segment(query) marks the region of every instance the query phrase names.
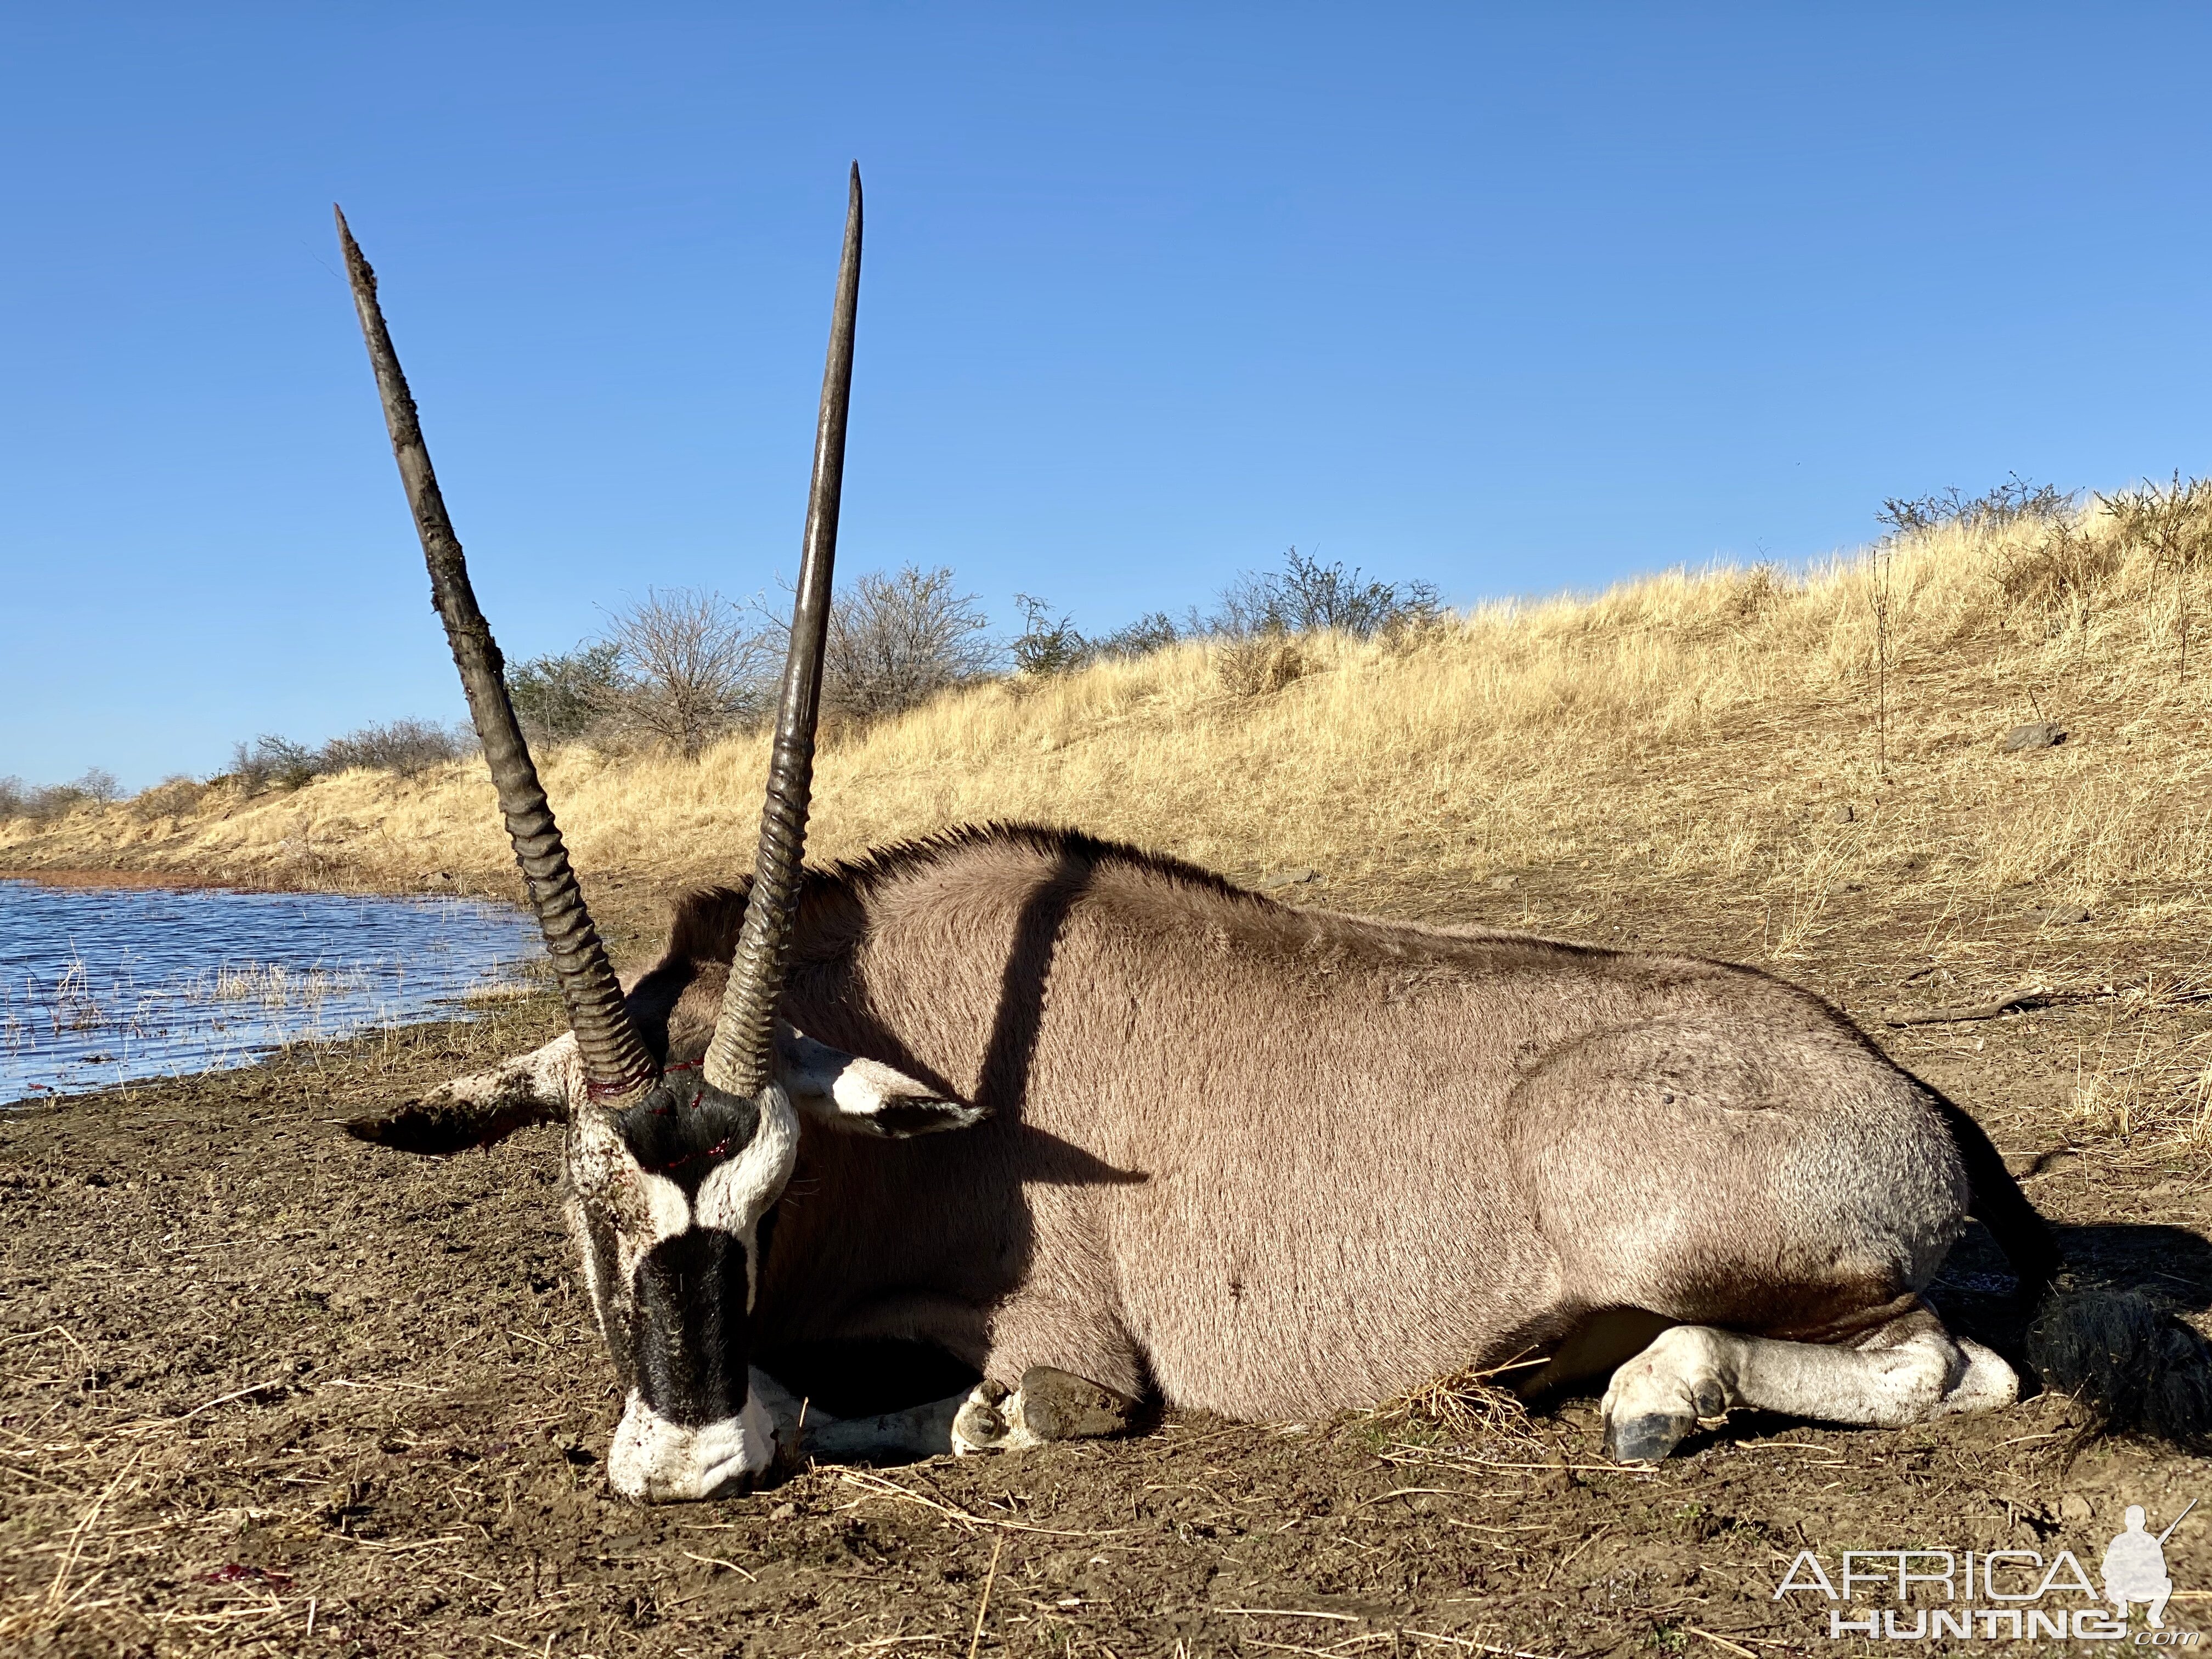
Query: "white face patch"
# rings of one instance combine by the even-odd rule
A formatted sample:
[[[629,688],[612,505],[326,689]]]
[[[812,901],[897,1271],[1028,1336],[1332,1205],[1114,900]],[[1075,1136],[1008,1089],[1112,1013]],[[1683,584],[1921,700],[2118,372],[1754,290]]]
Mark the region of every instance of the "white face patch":
[[[603,1211],[612,1223],[619,1271],[625,1285],[651,1249],[696,1226],[726,1232],[746,1243],[749,1308],[757,1280],[753,1238],[760,1216],[780,1197],[794,1166],[799,1142],[798,1118],[785,1090],[772,1083],[758,1097],[759,1115],[754,1134],[741,1151],[709,1171],[691,1198],[673,1179],[643,1168],[605,1114],[581,1113],[574,1121],[568,1153],[572,1184],[582,1200]]]
[[[712,1170],[700,1186],[693,1214],[695,1224],[733,1232],[747,1232],[784,1189],[795,1163],[799,1142],[797,1115],[783,1087],[772,1084],[758,1097],[759,1121],[754,1135],[743,1151]]]
[[[744,1243],[747,1279],[746,1308],[750,1314],[757,1297],[759,1265],[756,1236],[759,1218],[783,1192],[795,1164],[799,1139],[797,1115],[783,1088],[772,1083],[759,1097],[760,1117],[756,1134],[742,1153],[712,1171],[699,1189],[695,1212],[696,1224],[736,1234]]]
[[[631,1158],[630,1173],[643,1201],[645,1214],[650,1228],[650,1238],[643,1243],[645,1249],[688,1231],[692,1224],[692,1208],[679,1184],[664,1176],[645,1170]]]
[[[763,1473],[775,1459],[775,1438],[773,1419],[757,1395],[750,1396],[735,1418],[690,1429],[665,1420],[633,1390],[611,1444],[607,1466],[611,1484],[623,1496],[641,1503],[694,1501],[711,1498],[724,1489]]]

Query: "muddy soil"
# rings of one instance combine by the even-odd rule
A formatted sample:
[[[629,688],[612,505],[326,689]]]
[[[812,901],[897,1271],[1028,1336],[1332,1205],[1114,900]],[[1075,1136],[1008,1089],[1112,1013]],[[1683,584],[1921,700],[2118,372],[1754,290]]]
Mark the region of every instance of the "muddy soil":
[[[1893,1431],[1839,1430],[1739,1414],[1656,1471],[1608,1467],[1588,1400],[1524,1422],[1365,1417],[1250,1426],[1176,1414],[1138,1438],[877,1469],[811,1468],[764,1493],[649,1511],[611,1498],[601,1461],[619,1407],[555,1211],[559,1154],[550,1129],[443,1163],[416,1162],[343,1139],[331,1123],[544,1039],[556,1016],[542,1000],[472,1026],[423,1025],[238,1071],[68,1100],[0,1116],[0,1644],[30,1654],[593,1655],[1738,1654],[1840,1650],[1819,1589],[1775,1592],[1805,1550],[1835,1579],[1845,1549],[2014,1550],[1996,1589],[2020,1595],[2066,1550],[2094,1575],[2127,1504],[2145,1505],[2155,1532],[2212,1486],[2212,1464],[2163,1447],[2083,1439],[2072,1402],[2047,1394],[2002,1413]],[[2164,1078],[2144,1056],[2203,1066],[2212,1006],[2198,1000],[2186,941],[2051,937],[2043,923],[1994,927],[1972,947],[1871,913],[1787,970],[1872,1023],[1887,1006],[1960,1003],[2038,975],[2068,990],[2054,1006],[1996,1019],[1877,1030],[1886,1047],[1981,1116],[2085,1269],[2197,1313],[2212,1305],[2212,1198],[2181,1097],[2146,1081],[2133,1108],[2111,1077]],[[2000,1258],[1970,1235],[1937,1290],[1954,1323],[2004,1348],[2018,1343]],[[2170,1631],[2212,1630],[2212,1504],[2169,1538]],[[1749,956],[1742,939],[1686,937],[1680,918],[1616,915],[1583,933]],[[1946,1607],[1939,1586],[1904,1605],[1862,1583],[1844,1619]],[[2071,1610],[2089,1599],[2057,1587],[2032,1607]]]

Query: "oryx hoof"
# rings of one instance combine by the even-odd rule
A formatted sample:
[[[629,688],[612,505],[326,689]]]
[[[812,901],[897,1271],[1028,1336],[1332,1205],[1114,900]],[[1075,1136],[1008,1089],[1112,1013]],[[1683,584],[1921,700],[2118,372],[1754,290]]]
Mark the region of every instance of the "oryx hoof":
[[[978,1384],[954,1417],[951,1437],[954,1454],[1028,1449],[1054,1440],[1102,1437],[1126,1431],[1136,1411],[1136,1401],[1080,1376],[1048,1366],[1033,1366],[1024,1373],[1020,1387],[1011,1393],[988,1381]]]
[[[1668,1456],[1701,1420],[1723,1418],[1732,1404],[1727,1379],[1725,1340],[1721,1333],[1700,1327],[1676,1326],[1664,1331],[1642,1352],[1615,1370],[1602,1402],[1606,1451],[1620,1462],[1658,1462]]]
[[[951,1430],[951,1448],[955,1455],[967,1455],[986,1451],[1023,1449],[1039,1443],[1027,1431],[1019,1412],[1019,1396],[988,1380],[977,1384],[955,1415]]]
[[[1696,1417],[1649,1414],[1638,1417],[1607,1420],[1603,1449],[1609,1458],[1619,1464],[1662,1462],[1697,1425]]]
[[[1133,1419],[1137,1401],[1078,1376],[1048,1366],[1033,1366],[1024,1372],[1017,1395],[1021,1422],[1036,1438],[1045,1441],[1114,1436],[1127,1431]]]

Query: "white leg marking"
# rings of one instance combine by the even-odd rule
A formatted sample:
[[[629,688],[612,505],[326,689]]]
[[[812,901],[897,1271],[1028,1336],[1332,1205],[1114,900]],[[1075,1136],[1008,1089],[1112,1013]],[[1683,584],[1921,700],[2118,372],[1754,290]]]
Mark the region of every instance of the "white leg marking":
[[[952,1426],[956,1417],[967,1405],[969,1395],[957,1395],[942,1400],[896,1412],[860,1418],[836,1419],[810,1413],[805,1425],[805,1444],[807,1453],[824,1462],[850,1461],[884,1456],[936,1456],[956,1451]]]
[[[1749,1337],[1705,1327],[1681,1326],[1663,1332],[1645,1351],[1615,1371],[1603,1403],[1608,1449],[1626,1462],[1662,1458],[1704,1418],[1714,1418],[1739,1404],[1832,1423],[1897,1427],[1948,1413],[1993,1410],[2017,1398],[2017,1377],[2002,1359],[1979,1345],[1960,1341],[1939,1330],[1921,1331],[1889,1347],[1866,1349]]]
[[[1972,1414],[2000,1409],[2015,1403],[2019,1396],[2019,1376],[2008,1362],[1985,1346],[1966,1337],[1953,1337],[1966,1360],[1965,1373],[1954,1381],[1936,1407],[1935,1415]]]
[[[779,1444],[787,1446],[794,1443],[804,1404],[773,1376],[757,1367],[749,1367],[748,1376],[749,1398],[760,1402],[770,1416]]]
[[[823,1462],[856,1461],[879,1456],[928,1457],[952,1452],[952,1419],[970,1397],[963,1394],[896,1412],[867,1417],[839,1419],[805,1405],[769,1374],[754,1368],[750,1371],[751,1399],[762,1402],[772,1418],[779,1446],[787,1448],[802,1442],[805,1454]]]

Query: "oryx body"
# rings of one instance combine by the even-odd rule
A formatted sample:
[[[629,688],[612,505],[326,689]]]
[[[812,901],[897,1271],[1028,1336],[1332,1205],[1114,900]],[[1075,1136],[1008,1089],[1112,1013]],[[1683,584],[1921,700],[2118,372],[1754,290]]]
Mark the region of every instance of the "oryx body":
[[[780,1012],[796,1029],[928,1095],[986,1115],[965,1133],[908,1140],[854,1136],[805,1120],[786,1196],[769,1211],[748,1334],[754,1352],[876,1337],[934,1343],[1007,1390],[1038,1365],[1230,1418],[1305,1417],[1372,1403],[1438,1374],[1551,1353],[1566,1370],[1608,1369],[1670,1326],[1691,1327],[1626,1370],[1607,1416],[1617,1451],[1657,1455],[1705,1416],[1741,1401],[1845,1421],[1899,1422],[2010,1401],[2015,1379],[1996,1356],[1947,1335],[1917,1300],[1976,1201],[2039,1273],[2040,1231],[1978,1130],[1815,997],[1753,970],[1698,959],[1598,950],[1519,933],[1429,928],[1287,908],[1180,863],[1061,831],[1000,827],[957,832],[807,878]],[[699,1056],[711,1032],[744,902],[742,889],[683,900],[665,957],[633,982],[628,1003],[647,1042],[678,1066]],[[508,1071],[509,1109],[565,1114],[559,1067],[526,1060]],[[793,1090],[826,1098],[835,1084],[817,1078]]]
[[[813,878],[802,898],[785,1017],[823,1042],[882,1061],[990,1115],[966,1133],[901,1142],[805,1132],[788,1202],[779,1207],[753,1326],[758,1344],[874,1334],[933,1340],[1008,1388],[1038,1364],[1231,1418],[1293,1417],[1370,1404],[1427,1378],[1552,1347],[1602,1310],[1640,1309],[1671,1321],[1814,1340],[1863,1335],[1925,1285],[1962,1228],[1971,1189],[1943,1106],[1816,998],[1755,972],[1702,961],[1598,951],[1518,934],[1442,932],[1289,908],[1178,864],[1071,835],[1016,830],[960,833]],[[631,995],[648,1031],[668,991],[689,981],[710,1018],[738,909],[702,898],[686,908],[669,957]],[[699,1024],[678,1017],[672,1031],[679,1057],[704,1039]]]

